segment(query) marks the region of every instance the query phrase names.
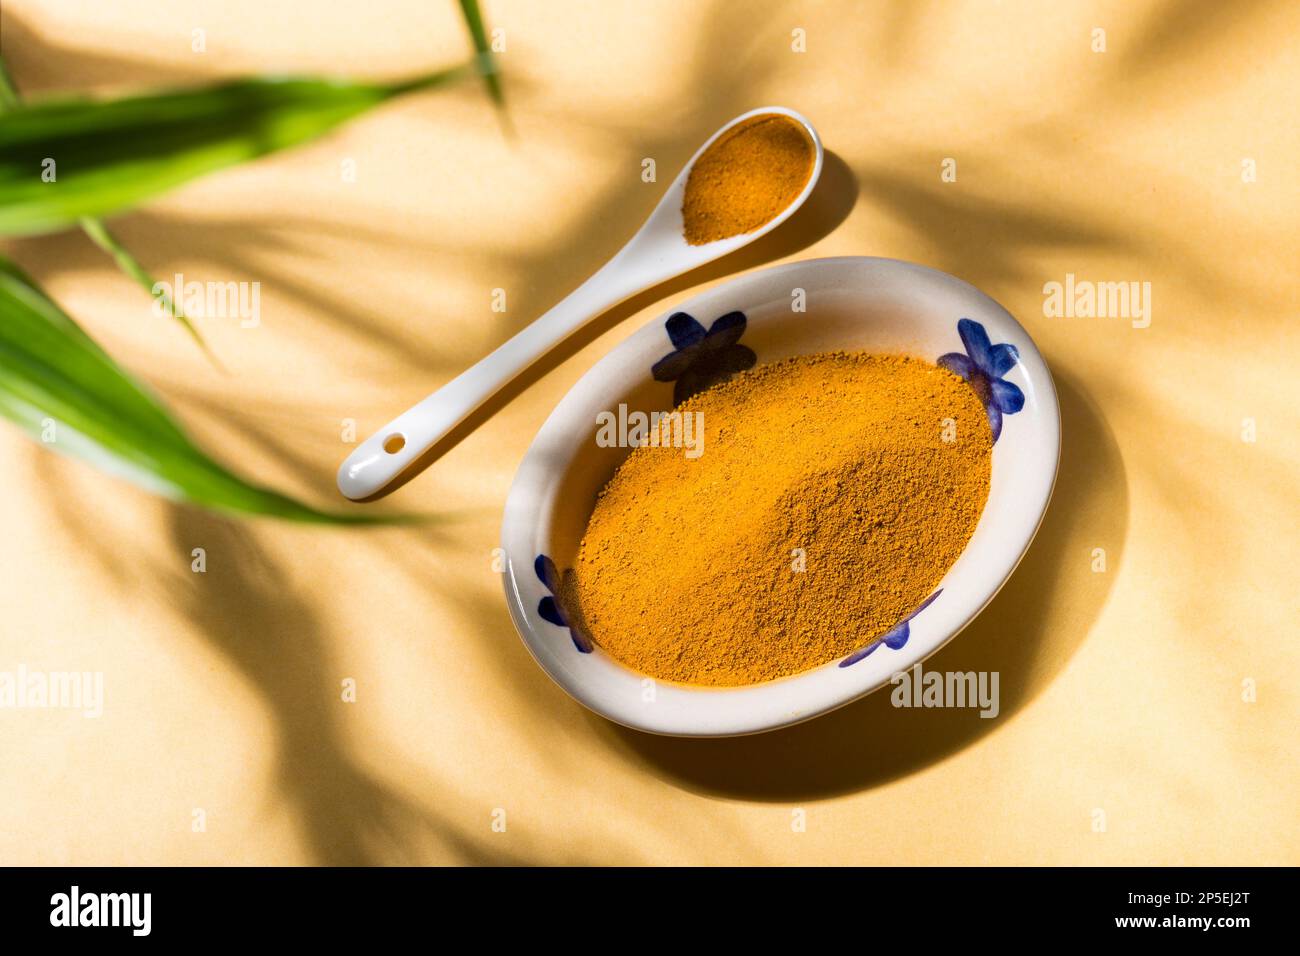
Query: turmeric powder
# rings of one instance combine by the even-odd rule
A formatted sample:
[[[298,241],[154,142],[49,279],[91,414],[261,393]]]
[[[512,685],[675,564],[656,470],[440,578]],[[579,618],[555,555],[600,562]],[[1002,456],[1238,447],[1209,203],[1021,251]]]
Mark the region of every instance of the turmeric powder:
[[[624,665],[658,680],[707,685],[743,685],[792,675],[851,654],[893,629],[932,594],[973,533],[988,496],[993,438],[980,399],[956,374],[918,359],[842,352],[803,356],[755,368],[687,399],[677,410],[704,414],[705,453],[691,460],[672,448],[644,446],[634,449],[599,495],[573,565],[561,584],[567,608],[577,615],[595,642]]]
[[[683,204],[684,236],[690,245],[700,245],[754,231],[775,218],[797,198],[807,184],[814,166],[814,147],[801,124],[786,115],[773,113],[758,115],[733,126],[708,147],[691,168],[685,189]]]

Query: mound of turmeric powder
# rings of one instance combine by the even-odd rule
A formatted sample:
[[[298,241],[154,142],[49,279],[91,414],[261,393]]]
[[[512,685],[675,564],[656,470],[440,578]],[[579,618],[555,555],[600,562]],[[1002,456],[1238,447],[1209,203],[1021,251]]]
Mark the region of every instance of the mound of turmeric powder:
[[[757,230],[788,208],[804,189],[812,173],[815,159],[814,146],[800,123],[782,114],[761,114],[739,123],[724,133],[693,163],[683,196],[683,234],[690,245],[700,245]]]
[[[623,664],[656,679],[703,685],[744,685],[785,677],[844,657],[894,628],[932,593],[973,533],[988,496],[993,440],[984,409],[974,391],[956,375],[915,358],[828,352],[756,367],[687,400],[677,410],[703,413],[704,451],[693,459],[672,446],[636,448],[599,495],[574,563],[561,585],[566,608],[579,617],[596,643]]]

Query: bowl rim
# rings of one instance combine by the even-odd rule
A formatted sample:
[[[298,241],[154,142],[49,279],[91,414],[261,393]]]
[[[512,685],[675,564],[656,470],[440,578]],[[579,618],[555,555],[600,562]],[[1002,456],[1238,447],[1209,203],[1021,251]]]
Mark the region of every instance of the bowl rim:
[[[765,715],[711,722],[701,714],[698,725],[690,726],[691,721],[657,720],[657,708],[617,706],[598,698],[587,679],[559,663],[545,648],[554,635],[540,635],[520,588],[535,589],[534,559],[511,551],[521,525],[536,527],[539,518],[530,484],[552,471],[539,463],[555,447],[574,447],[564,432],[568,409],[581,393],[593,391],[621,359],[633,358],[652,329],[660,329],[671,314],[682,311],[695,315],[711,312],[710,301],[741,291],[747,286],[797,273],[844,266],[904,270],[923,283],[946,287],[969,298],[970,310],[1019,333],[1020,361],[1032,366],[1035,401],[1047,415],[1043,423],[1053,444],[1049,475],[1032,528],[1016,546],[1016,552],[1007,569],[976,605],[962,612],[962,619],[918,653],[913,649],[892,673],[902,672],[930,658],[963,631],[988,606],[1013,575],[1038,534],[1051,501],[1059,470],[1062,437],[1059,400],[1050,368],[1028,331],[998,302],[968,282],[932,267],[895,258],[867,256],[839,256],[794,261],[752,270],[702,290],[660,312],[619,341],[579,377],[551,410],[524,454],[508,492],[502,520],[501,545],[505,558],[503,586],[513,625],[532,658],[566,693],[591,711],[630,729],[666,736],[701,737],[743,736],[777,730],[822,716],[876,692],[889,681],[889,675],[847,692],[828,692],[826,702],[793,714],[776,714],[770,704]],[[754,690],[806,680],[835,664],[831,662],[800,674],[757,685],[736,688],[658,684],[691,694],[707,710],[710,704]],[[614,660],[614,665],[635,679],[649,679]]]

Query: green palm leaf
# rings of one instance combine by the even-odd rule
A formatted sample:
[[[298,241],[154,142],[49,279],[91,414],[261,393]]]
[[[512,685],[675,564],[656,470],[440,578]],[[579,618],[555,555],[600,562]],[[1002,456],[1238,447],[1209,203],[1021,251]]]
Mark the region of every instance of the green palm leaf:
[[[345,121],[397,95],[444,83],[468,72],[464,67],[428,74],[403,83],[379,84],[313,79],[247,79],[201,89],[159,93],[107,101],[80,99],[19,104],[0,116],[0,235],[31,235],[77,226],[81,219],[110,216],[202,175],[317,138]]]
[[[0,61],[0,237],[56,232],[79,224],[135,280],[151,290],[153,281],[145,269],[100,221],[208,173],[315,139],[355,116],[400,94],[440,85],[477,69],[499,107],[504,100],[477,0],[459,0],[477,55],[473,64],[390,84],[308,79],[246,79],[202,89],[165,92],[106,101],[81,98],[22,104]],[[161,404],[107,355],[27,277],[0,256],[0,413],[55,450],[77,456],[160,494],[217,510],[313,522],[372,523],[410,519],[357,512],[325,512],[239,478],[199,450]],[[202,344],[196,330],[167,302],[168,308]]]
[[[460,0],[462,14],[478,57],[479,65],[488,93],[498,107],[504,107],[504,94],[501,86],[499,74],[492,51],[483,17],[477,0]]]
[[[399,519],[362,512],[326,513],[274,491],[244,481],[205,455],[154,397],[124,371],[66,314],[9,261],[0,257],[0,413],[51,449],[90,461],[98,467],[165,496],[225,512],[264,515],[307,522],[358,523],[390,522]]]
[[[119,268],[153,295],[155,281],[135,258],[107,228],[99,219],[86,218],[81,221],[82,230],[98,246],[112,257]],[[178,314],[170,297],[164,294],[157,296],[167,313],[181,325],[212,362],[219,367],[219,364],[196,327],[186,318]],[[20,98],[9,74],[2,55],[0,58],[0,113],[17,107]]]
[[[487,32],[477,0],[460,0],[460,10],[472,40],[477,59],[476,64],[482,74],[489,94],[500,108],[504,106],[504,99],[495,61],[487,39]],[[152,295],[156,284],[146,270],[101,221],[91,216],[80,217],[82,228],[95,244],[108,253],[123,271]],[[52,212],[31,208],[26,213],[18,212],[14,218],[13,233],[46,232],[60,227],[57,222],[66,221],[66,210],[57,208]],[[163,308],[182,325],[215,366],[221,367],[195,327],[175,306],[171,299],[162,293],[159,297]],[[0,113],[16,109],[21,99],[0,55]],[[43,151],[37,143],[29,141],[25,163],[30,165],[32,153],[45,152],[47,156],[42,157],[42,171],[46,160],[54,158],[57,184],[57,158],[51,154],[62,148],[61,139],[54,138]],[[88,121],[84,110],[74,120],[84,128],[96,125]],[[147,186],[140,183],[135,187],[144,195],[152,194]],[[21,179],[23,160],[11,172]],[[429,85],[451,75],[440,74],[429,79]],[[162,191],[175,184],[163,182],[158,188]],[[71,127],[65,135],[75,135],[78,131]]]

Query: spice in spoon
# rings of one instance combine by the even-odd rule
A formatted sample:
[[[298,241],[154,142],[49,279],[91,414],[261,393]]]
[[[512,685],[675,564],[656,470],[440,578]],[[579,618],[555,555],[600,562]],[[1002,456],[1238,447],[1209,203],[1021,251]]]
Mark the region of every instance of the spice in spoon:
[[[684,236],[690,245],[701,245],[757,230],[788,208],[805,188],[812,173],[815,157],[814,147],[802,124],[787,116],[773,113],[757,115],[730,128],[705,150],[692,167],[685,188],[683,206]]]
[[[931,595],[965,548],[980,518],[990,487],[992,437],[983,406],[973,390],[955,374],[918,359],[857,353],[824,353],[756,367],[683,402],[676,411],[704,413],[704,454],[688,459],[678,448],[644,445],[633,450],[598,497],[571,571],[562,584],[567,609],[577,614],[594,641],[626,666],[656,679],[703,685],[745,685],[792,675],[850,655],[895,628]]]

